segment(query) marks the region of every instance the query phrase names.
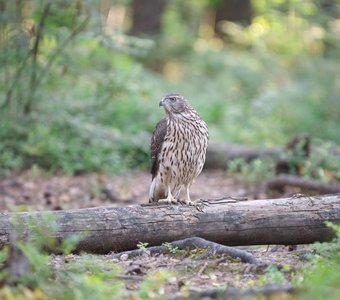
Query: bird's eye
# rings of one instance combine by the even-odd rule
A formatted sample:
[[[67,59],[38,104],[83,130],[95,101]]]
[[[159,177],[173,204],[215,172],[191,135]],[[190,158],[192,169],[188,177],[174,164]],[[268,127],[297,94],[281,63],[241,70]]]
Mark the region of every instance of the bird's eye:
[[[176,100],[176,98],[175,97],[171,97],[168,99],[172,102],[175,102]]]

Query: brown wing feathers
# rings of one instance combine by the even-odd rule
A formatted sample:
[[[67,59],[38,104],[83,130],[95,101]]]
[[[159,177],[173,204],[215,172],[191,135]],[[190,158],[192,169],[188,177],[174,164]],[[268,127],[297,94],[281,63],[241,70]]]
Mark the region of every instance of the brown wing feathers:
[[[167,122],[166,118],[162,118],[157,124],[152,136],[151,141],[151,157],[152,167],[151,169],[152,179],[156,176],[158,171],[159,165],[158,156],[161,150],[164,139],[166,134],[167,128]]]

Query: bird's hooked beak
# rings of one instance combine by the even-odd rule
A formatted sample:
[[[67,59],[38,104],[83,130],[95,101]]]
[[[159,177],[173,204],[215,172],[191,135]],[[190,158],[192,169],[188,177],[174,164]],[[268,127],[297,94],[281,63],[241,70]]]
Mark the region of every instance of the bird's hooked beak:
[[[169,102],[169,99],[165,97],[164,97],[160,100],[159,105],[161,107],[163,107],[166,112],[169,113],[171,112],[171,106]]]
[[[159,103],[159,105],[160,107],[165,105],[165,102],[164,104],[165,100],[166,99],[162,98]]]

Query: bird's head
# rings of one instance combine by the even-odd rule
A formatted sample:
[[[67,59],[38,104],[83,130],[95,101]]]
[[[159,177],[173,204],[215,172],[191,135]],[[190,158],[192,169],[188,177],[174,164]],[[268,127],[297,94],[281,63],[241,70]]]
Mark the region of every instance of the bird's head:
[[[180,114],[187,110],[189,107],[187,102],[185,98],[179,94],[171,93],[172,94],[165,95],[161,100],[159,104],[159,106],[163,106],[165,110],[168,114]]]

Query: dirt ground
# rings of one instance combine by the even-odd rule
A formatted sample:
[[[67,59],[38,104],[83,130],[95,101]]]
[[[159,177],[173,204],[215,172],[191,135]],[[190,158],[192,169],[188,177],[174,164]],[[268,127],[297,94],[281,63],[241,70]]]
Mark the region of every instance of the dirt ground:
[[[23,211],[26,207],[30,207],[36,210],[54,210],[90,207],[108,205],[117,205],[140,204],[148,202],[148,191],[151,181],[151,175],[145,171],[134,171],[111,177],[103,174],[91,174],[75,176],[54,176],[37,172],[28,171],[19,175],[14,175],[4,178],[0,178],[0,212],[6,211],[14,205],[21,206]],[[197,179],[191,188],[191,197],[193,200],[203,198],[213,198],[225,196],[242,197],[252,198],[251,193],[247,189],[246,185],[239,181],[226,176],[223,171],[215,170],[213,171],[204,171]]]
[[[257,288],[271,283],[274,275],[268,277],[264,268],[257,268],[253,266],[228,257],[225,261],[220,262],[222,256],[214,256],[203,259],[197,259],[198,253],[191,251],[178,250],[174,253],[150,255],[146,253],[141,256],[130,258],[123,254],[117,259],[114,254],[101,256],[98,262],[98,256],[89,255],[83,256],[72,255],[66,256],[56,256],[52,258],[52,263],[55,270],[71,268],[74,264],[78,265],[85,261],[92,260],[94,264],[104,266],[107,268],[119,266],[122,271],[118,276],[119,279],[123,280],[127,291],[131,293],[140,289],[142,281],[148,278],[161,278],[160,272],[166,271],[166,279],[164,284],[156,289],[158,295],[186,296],[213,288],[235,288],[240,291],[246,291],[252,288]],[[282,284],[289,282],[297,269],[305,264],[310,250],[308,246],[300,246],[293,251],[289,251],[287,247],[279,246],[255,246],[253,247],[239,247],[253,254],[258,260],[284,266],[284,277]],[[275,299],[292,299],[287,295],[283,298],[272,298]],[[153,281],[157,284],[157,280]]]
[[[101,174],[92,174],[76,176],[54,176],[35,171],[28,171],[21,174],[0,179],[0,212],[6,212],[16,205],[22,212],[28,209],[41,210],[54,210],[80,208],[109,205],[127,205],[148,203],[148,190],[151,179],[150,174],[144,171],[131,172],[112,177]],[[162,269],[168,270],[170,275],[166,280],[163,292],[168,295],[179,293],[185,295],[192,291],[197,291],[208,288],[219,287],[233,287],[244,290],[266,283],[265,276],[265,270],[254,269],[248,264],[228,257],[224,262],[219,262],[216,256],[200,259],[195,258],[195,253],[183,250],[179,250],[173,253],[154,255],[147,255],[131,258],[124,256],[117,258],[112,255],[96,256],[91,256],[107,266],[120,266],[122,271],[118,278],[124,281],[127,292],[137,290],[144,278],[158,272]],[[213,170],[215,171],[204,171],[197,179],[191,189],[192,199],[202,199],[228,196],[253,198],[253,187],[231,177],[227,177],[223,171]],[[240,247],[240,249],[248,251],[262,262],[269,262],[285,266],[285,276],[288,283],[294,271],[306,262],[306,258],[310,252],[310,246],[301,245],[294,249],[287,246],[265,246]],[[66,268],[71,263],[79,263],[88,256],[68,255],[70,256],[53,256],[52,263],[55,269]]]

